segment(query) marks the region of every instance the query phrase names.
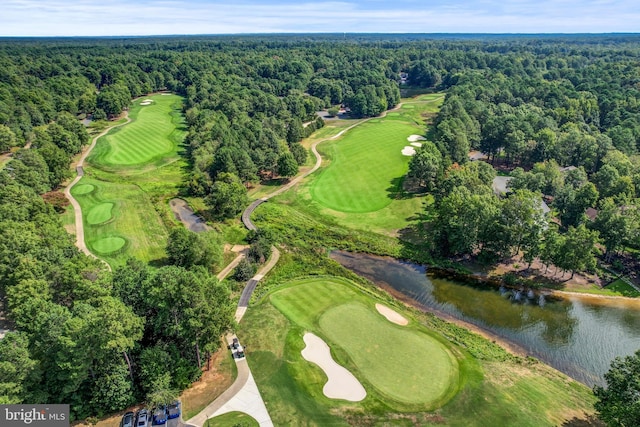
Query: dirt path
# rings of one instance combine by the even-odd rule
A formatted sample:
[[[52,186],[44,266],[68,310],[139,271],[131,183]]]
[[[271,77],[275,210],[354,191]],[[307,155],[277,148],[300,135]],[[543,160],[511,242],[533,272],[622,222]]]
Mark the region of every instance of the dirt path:
[[[128,116],[128,112],[125,112],[126,121],[107,128],[93,138],[92,143],[87,147],[84,150],[78,161],[71,165],[75,167],[77,174],[76,178],[65,188],[64,193],[67,198],[73,206],[75,216],[76,246],[84,253],[88,256],[98,259],[104,263],[111,272],[111,266],[105,261],[99,258],[90,251],[88,249],[85,242],[82,211],[80,206],[76,199],[71,195],[71,190],[84,175],[83,165],[85,160],[95,146],[99,138],[105,135],[114,128],[128,124],[131,120]]]

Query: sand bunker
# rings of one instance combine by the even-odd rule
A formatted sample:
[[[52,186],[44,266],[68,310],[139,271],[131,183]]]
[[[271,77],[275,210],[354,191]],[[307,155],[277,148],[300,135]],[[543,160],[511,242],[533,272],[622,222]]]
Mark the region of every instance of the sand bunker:
[[[415,147],[410,146],[406,146],[401,150],[402,155],[407,156],[412,156],[416,154],[416,152]]]
[[[422,143],[418,142],[413,142],[409,144],[412,146],[417,147],[419,147],[417,148],[422,147]]]
[[[349,401],[356,402],[363,400],[366,396],[366,391],[357,379],[346,369],[335,362],[331,355],[329,346],[319,337],[311,333],[306,333],[303,337],[306,346],[301,352],[304,359],[318,365],[324,371],[328,378],[327,382],[323,388],[323,393],[328,397],[334,399],[341,399]]]
[[[142,106],[151,105],[152,102],[150,101],[144,101],[139,104]]]
[[[422,141],[426,140],[426,138],[420,135],[413,134],[408,137],[407,138],[407,139],[409,142]]]
[[[395,311],[377,302],[375,306],[378,311],[382,315],[387,318],[387,320],[393,323],[404,326],[408,324],[408,320],[404,317]]]

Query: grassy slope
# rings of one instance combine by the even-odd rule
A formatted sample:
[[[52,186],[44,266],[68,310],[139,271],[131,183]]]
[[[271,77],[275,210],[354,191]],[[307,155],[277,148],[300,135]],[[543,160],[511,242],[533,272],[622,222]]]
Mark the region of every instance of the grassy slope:
[[[405,327],[393,325],[374,310],[374,301],[351,282],[338,278],[315,278],[293,282],[290,287],[277,291],[266,301],[249,311],[238,332],[244,342],[249,343],[250,354],[248,359],[275,425],[304,425],[308,423],[320,425],[343,425],[350,416],[360,419],[372,416],[385,418],[390,413],[421,410],[440,405],[453,396],[466,375],[465,370],[452,369],[458,359],[462,366],[473,365],[458,349],[448,348],[443,339],[430,333],[424,326],[413,323]],[[325,398],[321,390],[327,378],[320,369],[302,358],[300,352],[305,345],[302,339],[304,332],[309,330],[321,336],[330,345],[334,359],[355,374],[367,390],[368,396],[359,404]],[[436,390],[425,385],[432,379],[434,361],[422,356],[429,351],[444,357],[443,374],[453,373],[454,379],[451,388],[447,377],[447,385]],[[331,312],[346,302],[360,306],[351,312],[357,319],[338,320],[345,313]],[[407,347],[415,346],[415,355],[398,359],[396,341],[407,340]],[[349,331],[349,326],[361,321],[362,328],[369,328],[379,341],[372,343],[369,335]],[[353,355],[357,347],[368,355],[361,357]],[[328,331],[328,324],[341,325]],[[424,385],[427,389],[418,391],[419,385]],[[409,390],[418,395],[409,397]],[[369,336],[369,343],[361,341]],[[415,371],[407,367],[416,366]],[[273,304],[286,313],[280,312]]]
[[[433,412],[399,413],[387,407],[376,406],[368,397],[360,405],[339,406],[322,395],[321,389],[326,379],[320,369],[309,365],[300,358],[304,328],[291,322],[266,299],[252,306],[240,325],[238,332],[244,342],[250,342],[250,362],[269,411],[277,425],[360,425],[543,426],[568,425],[588,425],[593,409],[594,398],[590,390],[548,366],[509,355],[502,348],[471,332],[433,316],[403,307],[384,293],[385,303],[465,349],[471,354],[471,359],[459,351],[460,372],[466,379],[465,385],[447,405]],[[369,214],[345,214],[341,217],[311,200],[307,184],[276,198],[277,203],[263,205],[253,216],[258,228],[267,228],[277,233],[284,244],[296,250],[283,252],[281,261],[257,291],[258,296],[274,292],[290,279],[310,274],[336,274],[364,282],[322,255],[322,248],[337,247],[349,250],[361,250],[398,256],[401,252],[398,242],[369,232],[349,230],[355,228],[377,231],[386,231],[393,227],[392,221],[380,222],[383,226],[372,225],[385,209]],[[404,104],[400,111],[419,123],[423,114],[434,114],[437,110],[437,103],[425,103],[441,95],[428,94]],[[334,352],[334,358],[347,366],[348,356],[340,350]],[[398,211],[395,199],[390,206],[390,217]],[[334,134],[329,123],[322,136]],[[382,291],[362,288],[366,292],[381,294]]]
[[[231,412],[213,418],[208,420],[204,427],[256,427],[260,424],[254,419],[248,415],[240,412]]]
[[[92,153],[89,159],[90,163],[108,167],[117,168],[142,165],[158,161],[171,154],[175,147],[175,141],[180,140],[182,131],[177,128],[175,120],[166,120],[179,114],[173,106],[179,97],[172,95],[156,95],[149,98],[153,100],[152,105],[140,106],[141,100],[136,100],[129,114],[132,122],[126,126],[118,128],[101,138],[100,145]]]
[[[275,425],[390,425],[505,426],[555,426],[572,419],[586,419],[594,399],[589,389],[543,364],[530,362],[510,356],[497,346],[474,334],[429,315],[406,309],[389,301],[384,301],[406,317],[415,321],[409,327],[442,334],[475,354],[475,359],[455,347],[450,347],[460,363],[460,375],[465,379],[463,387],[448,404],[436,411],[421,411],[394,403],[387,406],[388,398],[375,391],[359,404],[341,402],[325,398],[321,391],[326,378],[320,369],[302,359],[300,353],[304,345],[301,336],[308,328],[292,322],[272,304],[277,292],[254,306],[247,313],[237,332],[243,341],[249,344],[248,360]],[[332,346],[332,355],[341,364],[356,373],[348,353],[337,346]],[[313,308],[308,314],[302,304],[300,309],[289,307],[303,324],[309,324],[319,317]],[[332,303],[331,298],[318,300],[317,307],[331,308]],[[369,299],[368,306],[374,302],[366,296],[367,288],[360,288],[361,294],[356,298],[361,301]],[[338,299],[345,296],[332,292]]]
[[[148,262],[161,261],[165,256],[164,250],[168,233],[165,224],[174,220],[166,201],[177,194],[186,161],[179,155],[183,149],[181,144],[185,134],[179,109],[181,98],[175,95],[155,95],[150,97],[155,102],[148,106],[139,106],[140,99],[132,106],[129,114],[132,122],[111,132],[99,140],[85,167],[85,176],[72,192],[82,207],[85,225],[85,240],[90,250],[94,251],[112,265],[119,265],[130,255]],[[113,241],[110,237],[125,238],[125,246],[111,253],[96,250]],[[136,139],[142,134],[146,135],[144,145]],[[122,159],[123,155],[130,155],[132,159]],[[122,160],[123,164],[115,164],[116,160]]]
[[[321,143],[318,148],[328,166],[312,176],[306,185],[299,186],[279,197],[284,202],[297,204],[297,208],[328,216],[348,227],[392,235],[417,219],[416,213],[422,210],[423,198],[412,196],[401,191],[402,178],[408,168],[409,158],[400,154],[401,149],[410,143],[405,138],[411,134],[424,134],[425,116],[437,112],[442,101],[443,94],[431,94],[403,100],[403,106],[397,111],[388,112],[385,119],[376,119],[350,130],[340,139]],[[309,143],[337,134],[342,129],[355,122],[341,120],[327,123],[326,127],[312,135]],[[320,200],[317,196],[341,199],[348,205],[357,203],[372,204],[359,213],[351,207],[337,209]],[[336,176],[343,176],[336,187],[330,188],[329,180],[336,181]],[[355,157],[364,158],[364,161],[350,162]],[[366,174],[374,177],[373,181],[362,177]],[[371,211],[374,201],[377,207]],[[374,153],[373,146],[378,146]],[[350,167],[358,163],[358,167]]]
[[[422,130],[406,122],[391,118],[371,120],[351,130],[340,140],[322,145],[320,149],[323,155],[329,156],[332,160],[331,165],[320,173],[312,186],[311,193],[314,199],[327,208],[342,212],[355,213],[363,213],[377,211],[390,204],[392,200],[389,196],[397,191],[399,181],[407,171],[409,158],[401,154],[402,148],[408,144],[406,137]]]

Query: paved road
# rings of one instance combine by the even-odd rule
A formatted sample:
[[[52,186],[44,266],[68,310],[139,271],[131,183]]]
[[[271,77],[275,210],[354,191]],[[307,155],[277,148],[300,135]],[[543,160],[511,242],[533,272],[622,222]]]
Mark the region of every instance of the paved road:
[[[203,426],[207,419],[219,415],[233,411],[244,412],[257,420],[260,426],[269,427],[273,426],[272,422],[245,358],[239,360],[235,358],[238,374],[236,380],[225,392],[198,414],[186,422],[188,426],[199,427]],[[309,175],[319,169],[322,163],[322,159],[317,150],[317,145],[328,140],[335,140],[351,129],[373,118],[371,118],[359,121],[331,137],[313,143],[311,149],[316,159],[314,166],[309,170],[298,176],[279,189],[261,199],[255,200],[243,211],[241,218],[243,223],[247,229],[257,231],[257,228],[250,218],[256,208],[270,199],[288,190]],[[272,255],[268,263],[251,279],[247,283],[240,298],[235,315],[236,322],[240,322],[246,312],[252,294],[260,280],[277,264],[280,256],[279,250],[273,245]],[[227,341],[231,344],[233,338],[238,338],[233,334],[227,334]],[[399,104],[395,109],[400,108],[402,104]]]
[[[248,230],[257,231],[257,227],[253,223],[250,217],[254,210],[261,204],[267,201],[270,196],[266,197],[267,198],[258,199],[253,202],[244,210],[242,214],[241,219],[243,223]]]

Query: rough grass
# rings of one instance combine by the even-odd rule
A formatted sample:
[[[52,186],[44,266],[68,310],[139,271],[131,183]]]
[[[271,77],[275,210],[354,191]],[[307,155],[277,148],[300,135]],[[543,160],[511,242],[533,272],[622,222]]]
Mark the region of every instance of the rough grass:
[[[118,168],[144,165],[156,162],[169,155],[182,140],[184,135],[184,131],[180,123],[180,114],[176,110],[174,104],[181,99],[176,95],[164,96],[156,95],[149,98],[154,101],[151,105],[140,106],[141,100],[137,100],[129,113],[132,122],[123,127],[116,128],[100,139],[89,159],[90,163],[109,168]]]
[[[620,295],[628,297],[639,297],[640,293],[634,288],[623,280],[622,279],[618,279],[606,286],[606,289]]]

